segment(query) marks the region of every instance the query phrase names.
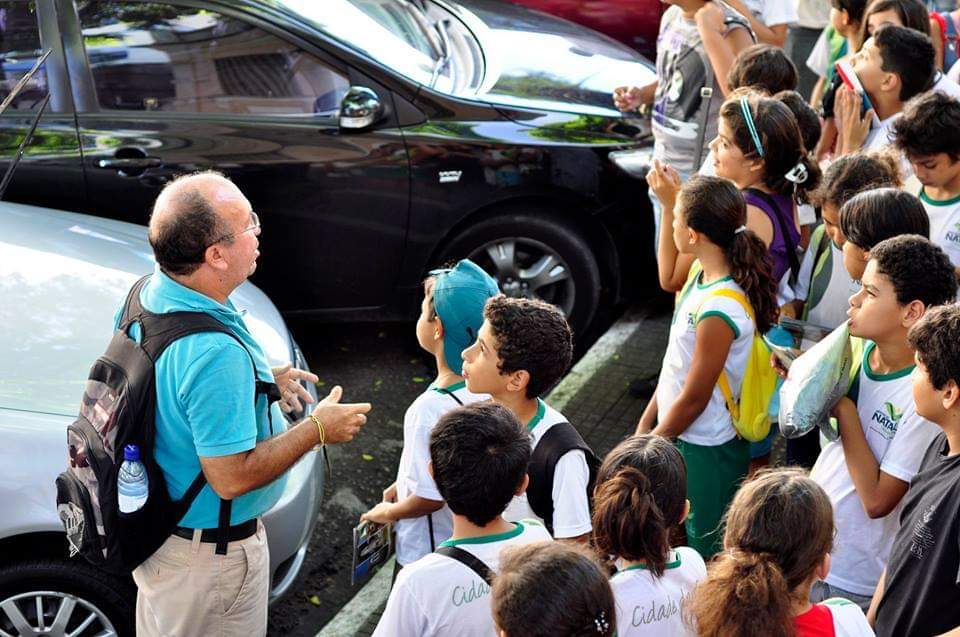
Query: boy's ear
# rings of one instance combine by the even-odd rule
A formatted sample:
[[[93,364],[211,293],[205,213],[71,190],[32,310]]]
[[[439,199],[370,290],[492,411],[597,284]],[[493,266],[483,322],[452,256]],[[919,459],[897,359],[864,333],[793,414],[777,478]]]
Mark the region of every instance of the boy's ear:
[[[514,494],[515,496],[519,496],[523,494],[526,490],[529,484],[529,475],[525,473],[523,477]]]
[[[434,340],[441,340],[444,338],[445,330],[439,315],[435,314],[433,322],[434,330]]]
[[[960,407],[960,387],[955,380],[949,380],[942,391],[942,405],[945,410],[949,411]]]
[[[884,72],[880,86],[880,90],[885,92],[892,93],[899,95],[902,82],[900,78],[897,74],[890,72]]]
[[[907,304],[904,308],[902,316],[902,325],[907,328],[910,327],[922,318],[925,312],[925,304],[919,300],[913,300]]]
[[[509,391],[520,392],[524,392],[530,380],[530,374],[525,370],[517,370],[509,375],[509,379],[507,384],[507,388]]]

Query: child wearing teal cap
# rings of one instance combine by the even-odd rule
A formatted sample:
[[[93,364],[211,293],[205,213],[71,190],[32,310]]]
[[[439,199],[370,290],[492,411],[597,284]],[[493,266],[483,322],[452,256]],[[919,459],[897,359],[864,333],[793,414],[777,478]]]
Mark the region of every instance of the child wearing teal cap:
[[[437,376],[428,389],[414,400],[404,416],[404,441],[396,481],[383,492],[383,501],[363,515],[360,519],[378,523],[396,522],[396,552],[398,568],[407,565],[430,553],[452,534],[452,514],[445,504],[429,471],[429,439],[432,429],[443,414],[462,405],[490,398],[486,395],[474,394],[466,389],[462,374],[462,351],[474,341],[483,321],[483,310],[486,300],[500,293],[496,281],[473,262],[463,259],[452,268],[432,271],[424,283],[424,297],[416,327],[417,338],[421,347],[436,358]]]

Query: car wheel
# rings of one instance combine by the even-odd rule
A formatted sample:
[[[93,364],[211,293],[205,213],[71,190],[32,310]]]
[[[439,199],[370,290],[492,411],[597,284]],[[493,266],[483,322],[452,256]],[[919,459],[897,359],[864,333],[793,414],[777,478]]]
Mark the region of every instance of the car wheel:
[[[483,220],[465,230],[451,241],[444,253],[444,263],[465,257],[471,259],[496,278],[503,293],[511,297],[536,298],[558,306],[566,315],[575,333],[583,333],[589,325],[597,308],[601,286],[599,268],[590,246],[579,231],[570,224],[545,211],[539,214],[528,210],[521,213],[501,214]]]
[[[97,636],[134,636],[135,587],[79,561],[44,560],[19,563],[0,568],[0,634],[18,635],[22,637],[38,635],[88,637]]]

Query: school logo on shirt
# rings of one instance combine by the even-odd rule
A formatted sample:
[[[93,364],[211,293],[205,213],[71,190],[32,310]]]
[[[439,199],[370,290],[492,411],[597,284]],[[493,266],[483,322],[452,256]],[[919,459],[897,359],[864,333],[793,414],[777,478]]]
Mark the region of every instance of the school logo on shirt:
[[[945,234],[945,240],[951,243],[960,244],[960,222],[953,225],[953,230],[948,230]]]
[[[872,422],[880,426],[878,430],[887,440],[892,439],[896,432],[899,421],[903,417],[904,410],[898,408],[890,402],[886,402],[882,409],[877,409],[872,416]]]
[[[911,542],[910,551],[913,556],[922,560],[926,553],[935,543],[935,539],[932,531],[930,525],[936,512],[937,505],[935,502],[925,511],[915,525],[913,532],[913,537]]]
[[[686,317],[687,329],[696,329],[696,318],[695,313],[691,312],[687,312]]]

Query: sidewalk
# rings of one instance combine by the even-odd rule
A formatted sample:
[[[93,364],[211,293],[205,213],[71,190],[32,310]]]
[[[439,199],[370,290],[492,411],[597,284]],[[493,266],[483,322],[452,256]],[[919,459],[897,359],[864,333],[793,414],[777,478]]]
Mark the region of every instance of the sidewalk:
[[[631,396],[628,385],[635,379],[652,377],[659,373],[663,352],[666,346],[670,322],[670,314],[648,315],[646,310],[635,308],[630,310],[599,339],[553,391],[545,397],[551,406],[560,411],[575,425],[596,453],[601,458],[621,440],[632,433],[647,403],[647,399]],[[393,566],[392,561],[383,566],[370,582],[318,633],[317,637],[367,637],[372,634],[382,612],[389,590]]]

